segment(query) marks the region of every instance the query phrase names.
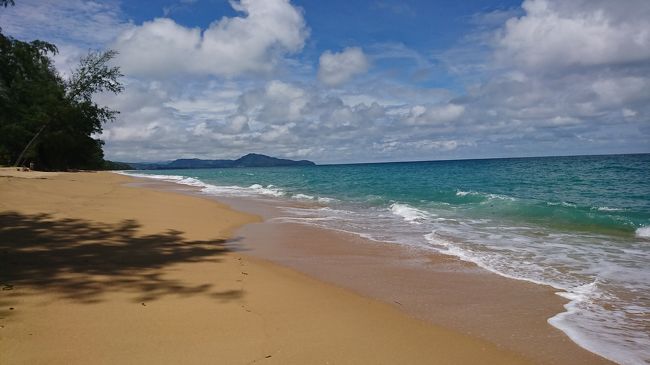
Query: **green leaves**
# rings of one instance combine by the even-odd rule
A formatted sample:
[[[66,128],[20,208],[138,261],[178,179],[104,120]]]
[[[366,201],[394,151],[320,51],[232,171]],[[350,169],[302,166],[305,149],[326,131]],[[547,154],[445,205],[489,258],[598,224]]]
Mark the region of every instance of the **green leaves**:
[[[67,95],[70,99],[89,101],[94,93],[107,91],[117,93],[123,91],[123,87],[118,79],[123,76],[120,71],[119,67],[109,65],[110,60],[116,56],[117,52],[112,50],[101,52],[91,52],[81,60],[78,68],[74,71],[70,80],[66,83]]]
[[[50,57],[58,52],[55,45],[39,40],[24,42],[0,34],[0,164],[12,164],[19,159],[25,163],[35,162],[37,167],[43,169],[101,169],[104,165],[102,148],[103,142],[92,136],[101,133],[103,124],[113,120],[118,112],[98,105],[92,99],[97,93],[106,92],[120,93],[124,88],[118,79],[122,76],[118,67],[109,64],[116,51],[92,52],[83,58],[69,80],[63,80],[56,71]]]

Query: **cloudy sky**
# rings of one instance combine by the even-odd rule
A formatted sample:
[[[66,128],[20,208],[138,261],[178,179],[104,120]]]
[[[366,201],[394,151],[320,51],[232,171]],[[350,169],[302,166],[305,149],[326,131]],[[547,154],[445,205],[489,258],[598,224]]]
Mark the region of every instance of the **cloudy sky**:
[[[119,119],[105,126],[103,138],[108,159],[123,161],[158,161],[185,157],[232,158],[251,152],[330,163],[526,156],[650,152],[650,0],[473,0],[469,1],[361,0],[154,0],[148,1],[16,0],[16,6],[0,10],[0,26],[3,32],[21,40],[43,39],[59,45],[56,66],[65,77],[87,51],[112,48],[120,52],[116,61],[124,73],[125,92],[118,95],[99,95],[95,100],[120,111]]]

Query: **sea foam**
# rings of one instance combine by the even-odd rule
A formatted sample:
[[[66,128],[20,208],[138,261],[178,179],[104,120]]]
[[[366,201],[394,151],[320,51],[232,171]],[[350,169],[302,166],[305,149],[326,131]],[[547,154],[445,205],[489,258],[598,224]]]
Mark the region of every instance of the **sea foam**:
[[[407,204],[393,203],[390,207],[391,212],[396,215],[401,217],[407,222],[416,224],[420,224],[422,220],[426,219],[430,216],[428,213],[408,205]]]
[[[635,233],[637,237],[646,238],[650,238],[650,226],[644,226],[639,228],[638,228]]]
[[[153,179],[177,183],[183,185],[200,188],[202,193],[216,195],[225,195],[246,196],[257,195],[277,197],[281,197],[286,194],[283,190],[271,185],[264,186],[260,184],[254,184],[247,187],[236,186],[216,185],[206,183],[196,178],[184,176],[172,175],[143,174],[128,172],[116,172],[119,174],[136,177]]]
[[[517,199],[513,197],[505,195],[499,194],[488,193],[484,193],[472,191],[467,191],[457,190],[455,194],[455,195],[460,197],[471,196],[476,196],[489,200],[499,200],[516,201]]]
[[[261,195],[266,195],[276,197],[280,197],[286,194],[285,193],[285,192],[280,189],[279,189],[273,185],[268,185],[265,187],[259,184],[254,184],[248,187],[250,189],[257,193]]]
[[[650,308],[641,293],[647,292],[650,279],[642,264],[650,259],[647,243],[650,231],[646,216],[634,218],[635,209],[626,206],[625,202],[610,198],[593,201],[570,194],[543,196],[533,201],[520,192],[513,198],[510,191],[490,186],[478,186],[459,191],[454,185],[462,186],[463,176],[456,176],[444,186],[431,190],[432,197],[425,202],[426,211],[398,201],[402,198],[373,183],[354,196],[360,203],[336,196],[340,199],[320,198],[314,187],[308,184],[285,190],[261,183],[276,182],[281,186],[286,185],[280,176],[265,176],[266,170],[256,171],[255,176],[238,170],[209,174],[203,171],[188,172],[192,177],[127,173],[136,176],[154,178],[196,187],[205,194],[261,197],[284,198],[332,204],[285,208],[285,216],[274,218],[279,221],[306,224],[353,234],[375,241],[424,246],[472,262],[485,269],[503,276],[551,286],[570,301],[563,312],[550,319],[550,323],[566,333],[581,346],[623,364],[643,364],[649,357],[650,344],[642,314]],[[546,226],[536,215],[521,215],[532,207],[534,213],[554,217],[558,214],[572,218],[577,214],[581,220],[622,216],[626,235],[611,236],[596,232],[588,233]],[[484,212],[484,204],[515,211],[518,215],[502,219],[492,211]],[[221,181],[221,175],[241,186],[220,186],[207,183]],[[345,170],[351,179],[361,173],[353,167],[338,167]],[[409,201],[428,199],[416,194]],[[427,177],[437,183],[441,180],[436,175]],[[324,178],[330,178],[328,169],[322,173]],[[438,192],[443,192],[443,199],[436,199]],[[447,201],[449,192],[457,198]],[[206,175],[204,182],[194,178]],[[419,173],[409,178],[418,181]],[[243,176],[235,180],[229,174]],[[508,172],[507,182],[514,178]],[[629,226],[636,227],[632,234]],[[358,184],[357,179],[348,184]]]
[[[590,209],[594,210],[608,212],[613,212],[624,211],[624,209],[620,208],[612,208],[605,206],[603,207],[593,207]]]

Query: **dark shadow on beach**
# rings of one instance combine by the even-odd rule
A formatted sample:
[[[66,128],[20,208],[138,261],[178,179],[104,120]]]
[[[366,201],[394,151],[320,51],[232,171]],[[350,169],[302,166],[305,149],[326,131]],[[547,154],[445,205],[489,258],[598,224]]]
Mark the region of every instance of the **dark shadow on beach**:
[[[49,214],[26,215],[13,212],[2,212],[0,217],[0,300],[7,300],[7,296],[23,295],[22,288],[47,291],[63,298],[84,303],[101,302],[103,294],[110,292],[125,292],[133,295],[133,301],[138,302],[152,301],[167,295],[188,296],[201,294],[219,300],[231,300],[241,298],[243,294],[242,290],[214,291],[210,281],[216,278],[206,278],[206,283],[198,285],[167,278],[164,270],[173,264],[199,262],[219,262],[222,255],[228,251],[227,244],[236,241],[219,239],[204,241],[190,241],[183,238],[183,232],[173,230],[149,235],[138,235],[139,225],[135,220],[126,220],[116,224],[99,223],[81,219],[55,219]]]

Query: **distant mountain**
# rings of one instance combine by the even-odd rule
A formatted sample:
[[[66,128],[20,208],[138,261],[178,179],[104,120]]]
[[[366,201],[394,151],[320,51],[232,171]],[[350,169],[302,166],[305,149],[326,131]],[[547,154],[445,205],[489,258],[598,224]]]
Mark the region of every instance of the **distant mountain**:
[[[195,159],[178,159],[168,163],[163,168],[172,169],[182,169],[205,168],[217,168],[232,167],[233,160],[204,160],[193,158]]]
[[[286,159],[281,159],[260,154],[250,153],[234,161],[233,162],[233,167],[263,167],[286,166],[308,166],[315,165],[313,161],[303,160],[298,161]]]
[[[220,168],[258,167],[298,166],[311,166],[316,164],[313,161],[303,160],[298,161],[286,159],[281,159],[260,154],[251,153],[234,160],[225,160],[179,159],[169,162],[147,163],[127,163],[134,168],[141,170],[176,169]]]

